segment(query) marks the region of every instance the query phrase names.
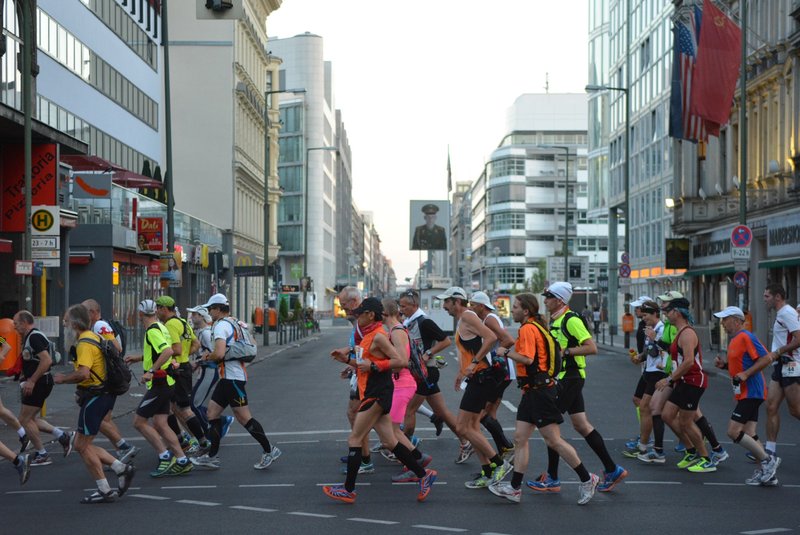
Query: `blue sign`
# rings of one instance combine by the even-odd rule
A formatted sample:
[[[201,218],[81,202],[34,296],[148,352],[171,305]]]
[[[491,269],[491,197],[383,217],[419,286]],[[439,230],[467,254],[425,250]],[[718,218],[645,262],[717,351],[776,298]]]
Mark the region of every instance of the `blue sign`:
[[[744,271],[739,271],[734,274],[733,278],[733,282],[736,288],[742,289],[746,287],[748,282],[748,276]]]
[[[752,241],[752,231],[748,226],[744,225],[737,225],[733,230],[731,234],[731,243],[734,247],[741,248],[749,247]]]

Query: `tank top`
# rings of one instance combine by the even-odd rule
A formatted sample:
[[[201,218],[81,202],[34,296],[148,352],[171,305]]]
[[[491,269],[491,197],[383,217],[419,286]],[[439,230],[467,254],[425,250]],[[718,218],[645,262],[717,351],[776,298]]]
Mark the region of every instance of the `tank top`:
[[[417,383],[407,366],[406,368],[399,370],[394,370],[392,374],[392,378],[395,388],[417,388]],[[397,328],[405,331],[408,336],[408,332],[402,324],[399,324],[391,328],[390,333],[390,337]],[[411,352],[411,348],[410,344],[406,344],[406,356],[410,358]]]
[[[691,368],[682,376],[680,380],[689,385],[705,389],[708,385],[708,375],[703,371],[702,360],[702,352],[699,343],[694,349],[694,361]],[[688,326],[684,326],[676,335],[670,346],[670,353],[672,360],[676,363],[676,367],[681,365],[684,359],[681,349],[678,344],[680,337],[686,329],[692,329]]]
[[[359,395],[362,400],[378,397],[384,393],[387,389],[391,391],[393,387],[390,369],[384,372],[378,371],[363,371],[357,369]],[[386,332],[379,326],[363,336],[358,345],[363,349],[362,358],[373,362],[377,362],[381,360],[370,352],[370,349],[376,336],[379,334],[386,336]]]

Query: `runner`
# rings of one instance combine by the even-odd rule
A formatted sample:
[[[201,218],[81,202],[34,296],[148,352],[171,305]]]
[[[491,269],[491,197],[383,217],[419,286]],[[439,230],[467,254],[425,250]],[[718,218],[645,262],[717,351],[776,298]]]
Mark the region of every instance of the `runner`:
[[[730,420],[727,433],[733,442],[742,446],[758,461],[759,465],[752,477],[746,480],[746,484],[756,486],[767,484],[774,479],[777,485],[776,471],[781,461],[779,457],[766,453],[761,443],[752,438],[756,431],[759,407],[766,397],[766,386],[762,372],[771,362],[765,358],[767,351],[755,335],[744,329],[745,315],[739,307],[731,306],[713,315],[721,320],[722,325],[729,337],[726,360],[719,356],[715,357],[715,366],[721,369],[728,369],[732,381],[734,396],[737,403]]]
[[[517,412],[517,421],[514,439],[515,443],[514,469],[510,483],[498,482],[489,486],[489,490],[496,495],[517,503],[521,501],[521,486],[529,459],[529,439],[537,426],[547,446],[558,453],[575,471],[581,481],[578,504],[583,505],[591,501],[599,482],[599,477],[588,472],[573,447],[561,437],[559,425],[564,422],[557,401],[557,384],[555,377],[558,373],[558,350],[552,337],[534,319],[538,314],[538,302],[536,296],[530,293],[516,294],[511,313],[514,320],[520,324],[519,334],[514,348],[504,351],[506,357],[514,361],[518,378],[518,384],[523,393]]]
[[[357,371],[359,392],[362,403],[354,423],[348,442],[349,450],[346,481],[343,485],[323,486],[323,492],[330,498],[348,503],[354,503],[356,498],[355,485],[361,463],[362,443],[373,427],[378,434],[382,444],[394,454],[408,469],[413,471],[419,479],[418,501],[425,501],[437,477],[437,471],[422,468],[408,447],[398,440],[392,431],[392,424],[390,415],[393,389],[390,369],[402,369],[406,361],[395,349],[382,327],[383,306],[377,298],[371,297],[364,300],[352,313],[356,316],[358,328],[363,337],[358,346],[352,349],[338,349],[331,352],[333,358],[354,367]]]
[[[20,442],[20,453],[23,453],[27,448],[30,442],[24,429],[14,414],[7,408],[3,404],[0,398],[0,418],[9,428],[17,430],[17,434]],[[9,353],[11,349],[10,344],[0,335],[0,363],[2,363]]]
[[[31,456],[24,454],[16,454],[3,443],[0,440],[0,456],[6,459],[12,463],[19,476],[20,485],[24,485],[28,481],[30,474],[30,466]]]
[[[597,354],[597,347],[578,314],[570,310],[568,305],[573,293],[572,285],[567,282],[554,282],[543,293],[545,305],[550,315],[550,331],[562,351],[562,371],[557,376],[562,388],[558,397],[558,405],[561,412],[568,412],[574,429],[583,437],[604,465],[604,477],[597,490],[603,492],[609,492],[628,475],[627,471],[612,460],[601,435],[588,420],[582,391],[585,383],[585,356]],[[528,486],[534,490],[546,492],[560,492],[560,481],[558,477],[559,456],[557,451],[548,448],[548,465],[547,472],[541,475],[537,481],[528,481]]]
[[[641,296],[634,301],[630,302],[629,306],[633,309],[635,317],[639,318],[636,334],[636,355],[641,355],[644,351],[646,323],[641,312],[641,307],[644,302],[653,300],[647,296]],[[641,364],[641,374],[638,380],[633,396],[632,401],[635,407],[636,416],[641,428],[641,401],[646,384],[644,375],[645,371],[645,366],[643,362]],[[623,454],[628,457],[636,457],[638,450],[638,444],[641,438],[641,433],[636,438],[626,442]],[[630,353],[634,350],[629,349]]]

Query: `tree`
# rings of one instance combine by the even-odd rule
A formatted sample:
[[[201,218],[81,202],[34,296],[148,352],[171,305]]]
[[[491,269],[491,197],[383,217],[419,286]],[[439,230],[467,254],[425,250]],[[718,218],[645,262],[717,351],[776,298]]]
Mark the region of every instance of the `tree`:
[[[289,318],[289,312],[288,295],[287,298],[281,298],[279,305],[279,315],[281,323],[287,322]]]
[[[536,294],[541,292],[545,289],[546,271],[546,260],[541,258],[534,269],[533,276],[528,281],[528,289]]]

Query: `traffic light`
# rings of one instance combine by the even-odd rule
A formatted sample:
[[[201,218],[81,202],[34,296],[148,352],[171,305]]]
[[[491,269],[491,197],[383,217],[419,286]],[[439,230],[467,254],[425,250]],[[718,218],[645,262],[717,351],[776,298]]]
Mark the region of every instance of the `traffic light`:
[[[233,4],[232,0],[206,0],[205,7],[214,11],[224,11],[232,8]]]

